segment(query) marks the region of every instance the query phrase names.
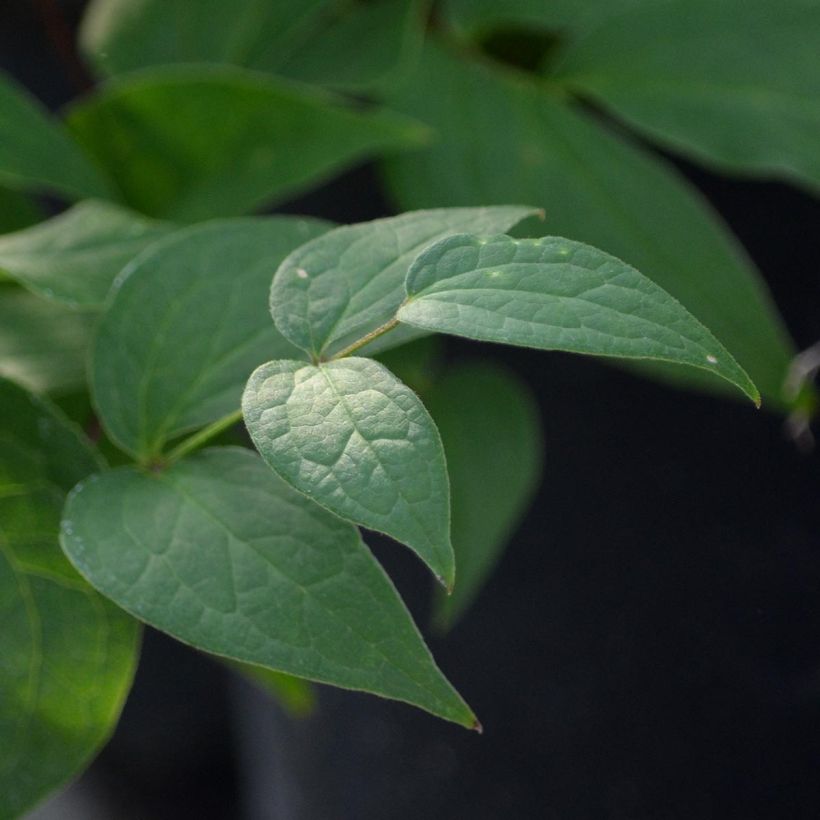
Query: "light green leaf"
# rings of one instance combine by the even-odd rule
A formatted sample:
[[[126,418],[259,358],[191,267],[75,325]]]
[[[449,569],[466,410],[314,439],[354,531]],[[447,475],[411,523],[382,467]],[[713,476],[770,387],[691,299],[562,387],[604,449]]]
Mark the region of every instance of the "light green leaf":
[[[104,301],[114,279],[123,266],[147,246],[172,230],[173,226],[147,219],[113,204],[91,200],[75,205],[64,213],[34,227],[0,237],[0,268],[35,293],[72,306],[99,307]]]
[[[27,195],[18,192],[0,188],[0,235],[25,228],[39,221],[42,217],[41,211]],[[0,272],[0,279],[2,279],[2,272]]]
[[[412,548],[445,585],[452,588],[455,570],[449,531],[449,488],[442,445],[434,423],[416,395],[378,362],[361,358],[346,358],[314,366],[297,361],[273,361],[259,367],[249,379],[242,401],[244,420],[256,447],[270,466],[296,489],[343,518],[388,535]]]
[[[448,235],[468,231],[494,233],[505,232],[538,210],[520,206],[503,206],[491,208],[457,208],[420,211],[335,229],[297,249],[285,259],[276,274],[271,291],[271,312],[280,332],[294,344],[316,357],[333,355],[393,318],[404,297],[404,281],[410,263],[427,246]]]
[[[677,0],[633,8],[629,13],[615,16],[567,50],[556,72],[560,81],[600,102],[618,116],[668,147],[729,172],[788,177],[805,183],[820,193],[820,4],[798,0],[720,0]]]
[[[597,122],[551,97],[543,88],[515,74],[452,58],[432,48],[409,83],[392,103],[435,126],[441,138],[434,148],[389,161],[389,184],[403,208],[526,201],[545,207],[548,232],[592,244],[630,263],[676,298],[722,341],[760,389],[768,406],[779,409],[788,406],[780,388],[794,350],[762,280],[741,247],[702,198],[665,164],[603,129]],[[703,371],[686,368],[665,368],[680,384],[724,391],[727,384]]]
[[[106,168],[131,206],[149,215],[184,221],[241,214],[293,195],[374,154],[418,145],[426,139],[426,130],[415,122],[379,109],[357,110],[341,98],[310,88],[239,68],[202,65],[150,69],[108,83],[94,95],[71,107],[67,124],[81,144]]]
[[[45,404],[10,383],[0,380],[0,620],[0,737],[0,818],[16,818],[80,771],[112,732],[129,687],[136,662],[137,624],[99,597],[74,571],[60,551],[57,541],[63,494],[58,488],[96,468],[96,459],[66,421]]]
[[[306,717],[313,713],[316,707],[316,694],[314,688],[310,682],[301,678],[261,666],[236,662],[228,662],[230,667],[268,694],[292,717],[299,718]]]
[[[412,263],[407,276],[408,299],[397,314],[400,321],[422,328],[482,340],[550,350],[639,359],[654,359],[709,370],[735,385],[759,405],[761,397],[747,375],[712,334],[668,294],[629,265],[593,247],[556,237],[518,240],[502,235],[484,239],[465,234],[446,238],[427,249]]]
[[[85,383],[85,358],[90,345],[93,320],[91,315],[67,310],[61,306],[39,298],[15,285],[3,284],[0,288],[0,375],[12,379],[34,392],[65,393]]]
[[[495,565],[532,496],[540,477],[543,448],[538,410],[526,385],[510,371],[486,363],[462,367],[445,376],[425,394],[425,402],[442,436],[451,484],[452,538],[458,572],[458,581],[452,595],[437,594],[433,619],[442,627],[450,627],[472,603]]]
[[[104,425],[112,440],[126,451],[143,459],[157,456],[169,439],[215,420],[238,409],[243,386],[253,369],[272,356],[292,356],[298,352],[274,329],[266,308],[266,297],[273,272],[291,249],[325,231],[329,223],[292,216],[217,221],[181,230],[151,248],[127,267],[114,289],[110,303],[99,324],[92,357],[92,385],[95,402]]]
[[[111,192],[108,183],[57,121],[53,120],[37,101],[0,71],[0,184],[14,189],[53,192],[72,199],[84,197],[106,196]]]
[[[277,478],[254,453],[238,447],[205,450],[159,474],[124,467],[95,477],[81,484],[68,499],[62,526],[62,545],[77,568],[100,590],[137,617],[205,651],[333,685],[362,690],[410,703],[471,728],[476,718],[439,671],[390,581],[362,542],[355,528],[328,514]]]

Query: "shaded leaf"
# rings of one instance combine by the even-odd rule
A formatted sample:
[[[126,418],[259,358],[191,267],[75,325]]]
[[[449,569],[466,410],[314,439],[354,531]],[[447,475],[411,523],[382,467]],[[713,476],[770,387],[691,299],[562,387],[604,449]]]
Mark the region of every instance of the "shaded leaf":
[[[35,293],[72,306],[97,307],[102,305],[114,279],[123,266],[147,246],[172,230],[173,226],[147,219],[113,204],[90,200],[78,204],[58,216],[38,225],[16,233],[0,236],[0,268]]]
[[[23,229],[39,221],[42,217],[41,211],[27,195],[14,191],[0,188],[0,235],[12,231]],[[3,274],[0,270],[0,279]]]
[[[76,566],[96,587],[133,614],[176,637],[206,651],[337,686],[358,689],[407,702],[465,726],[474,726],[475,717],[438,670],[396,591],[354,529],[284,484],[253,452],[239,448],[218,448],[200,452],[159,474],[124,467],[89,479],[71,493],[62,524],[62,545]]]
[[[443,451],[436,427],[416,395],[378,362],[361,358],[346,358],[315,366],[296,361],[272,361],[258,368],[249,379],[242,401],[244,420],[255,445],[268,464],[295,488],[342,518],[389,535],[410,547],[449,588],[454,582],[454,563],[449,531],[449,489]]]
[[[261,666],[230,661],[229,666],[241,675],[271,696],[290,716],[298,718],[306,717],[314,712],[316,705],[316,693],[311,683],[301,678]]]
[[[272,356],[292,356],[298,352],[274,329],[266,308],[266,297],[272,276],[282,259],[296,246],[328,229],[327,223],[293,216],[217,221],[179,231],[147,251],[123,272],[100,323],[94,345],[91,371],[94,400],[109,436],[127,452],[144,459],[158,455],[167,440],[238,410],[243,385],[254,368]]]

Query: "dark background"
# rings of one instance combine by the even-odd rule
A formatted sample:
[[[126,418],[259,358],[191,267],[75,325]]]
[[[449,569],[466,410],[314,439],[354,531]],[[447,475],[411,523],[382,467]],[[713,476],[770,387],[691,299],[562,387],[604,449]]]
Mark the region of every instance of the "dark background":
[[[152,631],[146,634],[142,663],[120,727],[85,779],[43,817],[185,818],[323,819],[512,818],[610,819],[817,818],[820,814],[820,476],[817,455],[800,456],[782,434],[782,420],[746,405],[668,390],[588,359],[450,342],[446,353],[452,361],[485,356],[509,365],[531,384],[542,410],[546,447],[543,485],[498,570],[470,613],[446,640],[431,641],[440,665],[478,713],[486,729],[482,738],[403,705],[322,687],[317,715],[297,723],[282,716],[277,706],[203,657]],[[677,162],[723,214],[762,270],[800,349],[819,339],[820,202],[785,185],[726,180]],[[0,65],[54,109],[77,93],[43,25],[42,1],[0,0]],[[290,209],[350,223],[387,214],[374,169],[364,167],[294,204]],[[427,621],[428,575],[409,552],[389,543],[375,546],[421,624]],[[62,3],[70,25],[77,21],[83,2]]]

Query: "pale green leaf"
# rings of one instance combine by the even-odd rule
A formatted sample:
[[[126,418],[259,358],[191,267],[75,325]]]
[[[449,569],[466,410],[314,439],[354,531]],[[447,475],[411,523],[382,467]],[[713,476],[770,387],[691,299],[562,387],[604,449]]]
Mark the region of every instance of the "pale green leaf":
[[[556,69],[560,81],[600,102],[619,117],[670,148],[729,172],[787,177],[820,189],[820,4],[801,0],[719,0],[677,0],[633,8],[629,13],[615,16],[568,49]]]
[[[237,662],[229,662],[228,666],[271,696],[290,716],[298,718],[306,717],[314,712],[316,705],[316,694],[313,686],[309,681],[265,667]]]
[[[388,162],[389,185],[403,208],[528,201],[545,208],[548,232],[592,244],[630,263],[676,298],[725,344],[762,392],[767,405],[778,409],[788,406],[780,388],[794,350],[762,280],[741,247],[704,200],[668,166],[605,130],[597,122],[549,95],[542,87],[516,74],[456,59],[431,48],[412,79],[393,100],[393,104],[436,127],[441,139],[430,149]],[[666,372],[681,384],[725,391],[726,383],[700,370],[667,367]]]
[[[540,476],[543,448],[538,410],[526,385],[510,371],[486,364],[475,364],[459,368],[448,374],[425,393],[425,402],[440,432],[444,446],[451,486],[452,538],[459,580],[450,596],[440,593],[436,597],[434,619],[441,626],[451,626],[472,603],[494,567],[532,496]]]
[[[14,189],[53,192],[72,199],[92,196],[107,196],[110,191],[108,183],[58,122],[52,119],[39,102],[14,83],[11,78],[0,72],[0,184]]]
[[[296,361],[274,361],[261,366],[251,376],[241,402],[246,426],[263,459],[285,480],[318,503],[347,520],[388,535],[410,547],[448,587],[452,587],[455,572],[449,529],[449,489],[442,445],[434,423],[416,395],[379,363],[365,358],[346,358],[314,366]]]
[[[293,248],[325,231],[329,223],[294,217],[270,217],[217,221],[179,231],[148,250],[124,270],[100,323],[94,345],[91,368],[93,395],[102,421],[111,439],[128,452],[142,458],[156,456],[169,439],[238,410],[243,386],[255,367],[274,356],[292,356],[298,352],[275,330],[266,307],[266,297],[274,270]]]
[[[297,346],[315,356],[332,355],[392,319],[404,298],[404,280],[410,263],[427,246],[448,235],[469,231],[492,233],[505,232],[538,210],[519,206],[502,206],[491,208],[457,208],[420,211],[354,225],[339,227],[297,249],[285,259],[276,274],[271,292],[271,312],[280,332]],[[393,333],[385,339],[393,342]]]
[[[466,726],[475,726],[475,717],[439,671],[394,588],[352,526],[325,512],[281,481],[253,452],[239,448],[220,448],[203,451],[158,474],[124,467],[93,477],[77,487],[67,503],[62,526],[62,543],[69,557],[93,585],[137,617],[205,651],[317,681],[402,700]]]
[[[75,205],[64,213],[36,226],[11,234],[0,236],[0,268],[35,293],[72,306],[99,307],[104,301],[114,279],[125,264],[150,244],[171,231],[173,226],[150,220],[113,204],[90,200]]]
[[[68,125],[79,142],[106,168],[131,206],[149,215],[184,221],[242,214],[295,194],[372,155],[418,145],[426,139],[426,130],[415,122],[379,109],[357,109],[343,99],[315,89],[234,67],[202,65],[150,69],[110,81],[95,94],[74,105],[68,113]]]
[[[629,265],[593,247],[557,237],[518,240],[502,235],[484,239],[464,234],[443,239],[423,252],[411,265],[407,278],[408,299],[397,314],[399,321],[429,330],[450,333],[474,339],[536,348],[635,359],[652,359],[691,366],[715,373],[735,385],[759,405],[759,393],[740,366],[710,332],[667,293]]]
[[[93,315],[68,310],[52,302],[39,298],[17,286],[2,284],[0,288],[0,375],[11,379],[35,392],[64,393],[85,384],[85,361],[91,340]]]

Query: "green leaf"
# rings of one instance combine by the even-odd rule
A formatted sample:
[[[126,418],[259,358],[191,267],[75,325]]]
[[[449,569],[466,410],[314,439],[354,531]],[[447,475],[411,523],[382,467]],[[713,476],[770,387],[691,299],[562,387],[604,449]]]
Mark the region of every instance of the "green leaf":
[[[759,406],[760,396],[748,376],[710,332],[667,293],[629,265],[593,247],[557,237],[518,240],[502,235],[484,239],[464,234],[443,239],[420,254],[409,269],[407,279],[408,300],[397,313],[399,321],[430,330],[481,340],[542,349],[627,358],[652,359],[691,366],[711,371],[735,385]]]
[[[0,188],[0,235],[25,228],[39,221],[42,217],[41,211],[27,195],[18,192]],[[0,272],[0,280],[2,277],[2,272]]]
[[[0,618],[4,624],[0,634],[0,730],[0,818],[16,818],[79,772],[111,734],[133,677],[137,647],[136,623],[100,598],[75,572],[58,549],[58,530],[63,494],[58,488],[96,468],[95,458],[70,425],[47,405],[11,384],[0,380]]]
[[[248,680],[267,693],[292,717],[299,718],[306,717],[312,714],[316,707],[316,693],[310,682],[298,677],[260,666],[235,662],[229,662],[229,666]]]
[[[238,409],[243,386],[253,369],[272,356],[293,356],[297,351],[274,329],[266,308],[266,296],[274,270],[290,250],[327,229],[329,223],[292,216],[218,221],[181,230],[151,248],[124,271],[99,324],[92,357],[92,390],[101,419],[111,439],[126,451],[144,460],[157,456],[170,438],[204,425]]]
[[[54,303],[41,299],[18,287],[5,284],[0,286],[0,375],[11,379],[35,392],[64,393],[85,384],[85,358],[90,345],[93,317],[88,314],[69,311]]]
[[[374,154],[417,145],[425,140],[426,131],[415,122],[379,109],[357,110],[339,97],[261,74],[231,67],[202,65],[154,68],[110,82],[94,95],[71,107],[67,124],[81,144],[106,168],[131,206],[149,215],[184,221],[241,214],[289,197]]]
[[[452,538],[458,572],[458,581],[452,595],[437,594],[433,619],[441,626],[451,626],[472,603],[494,567],[530,500],[540,477],[543,447],[538,410],[526,385],[510,371],[486,364],[476,364],[458,368],[438,382],[425,394],[425,402],[441,434],[446,456],[452,496]]]
[[[676,0],[658,5],[639,6],[613,18],[568,49],[556,72],[560,81],[593,98],[621,118],[667,147],[729,172],[783,176],[806,183],[820,193],[820,4],[789,0],[773,3],[768,0]]]
[[[780,389],[794,350],[762,280],[741,247],[706,203],[684,180],[659,160],[606,131],[597,122],[549,95],[542,87],[515,74],[453,58],[432,48],[409,83],[392,103],[436,127],[441,140],[430,149],[388,162],[389,183],[402,208],[529,201],[545,207],[548,231],[600,247],[631,264],[676,298],[722,341],[760,389],[768,406],[779,409],[789,406]],[[701,370],[667,367],[664,372],[681,384],[725,391],[726,383]]]
[[[536,209],[518,206],[503,206],[492,208],[458,208],[421,211],[349,226],[342,226],[298,248],[284,260],[276,274],[271,291],[271,312],[279,331],[294,344],[316,357],[333,355],[393,318],[404,297],[404,281],[410,262],[427,246],[449,235],[466,231],[494,233],[505,232],[527,217],[536,213]]]
[[[435,425],[417,396],[378,362],[362,358],[346,358],[314,366],[296,361],[273,361],[259,367],[249,379],[242,401],[244,420],[256,447],[270,466],[295,488],[342,518],[389,535],[413,549],[445,585],[452,588],[455,570],[449,531],[449,489],[443,450]]]
[[[475,726],[475,717],[436,667],[398,594],[353,527],[328,514],[277,478],[253,452],[239,448],[219,448],[203,451],[159,474],[125,467],[88,479],[71,494],[64,515],[61,540],[68,556],[93,585],[137,617],[205,651],[317,681],[402,700],[466,726]]]
[[[53,192],[72,199],[84,197],[107,196],[110,192],[108,183],[57,121],[53,120],[37,101],[0,71],[0,184],[14,189]]]
[[[149,66],[197,62],[226,63],[270,72],[310,82],[355,89],[367,88],[395,70],[413,53],[423,35],[421,10],[426,3],[409,0],[378,0],[366,3],[352,3],[348,0],[238,0],[227,15],[222,0],[142,0],[136,4],[129,0],[94,0],[89,4],[81,30],[81,46],[100,73],[115,74]]]
[[[113,204],[90,200],[75,205],[64,213],[34,227],[0,237],[0,268],[35,293],[72,306],[97,307],[102,305],[114,279],[126,263],[150,244],[171,231],[173,226],[149,220]]]

